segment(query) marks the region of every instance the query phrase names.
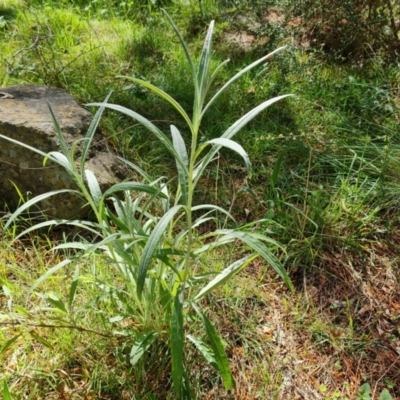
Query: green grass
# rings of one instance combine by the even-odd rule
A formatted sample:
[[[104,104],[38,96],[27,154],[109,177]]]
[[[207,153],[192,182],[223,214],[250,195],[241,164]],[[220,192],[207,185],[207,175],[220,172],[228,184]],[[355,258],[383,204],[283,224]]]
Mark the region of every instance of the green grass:
[[[360,65],[336,64],[317,51],[301,47],[286,28],[271,25],[264,27],[271,40],[264,46],[246,53],[224,43],[223,33],[238,26],[234,13],[248,12],[260,2],[204,2],[203,19],[197,0],[186,7],[177,2],[165,5],[183,33],[192,52],[199,54],[209,19],[216,18],[216,61],[232,58],[217,81],[217,85],[257,57],[287,43],[289,48],[230,88],[205,118],[200,140],[215,138],[243,114],[267,98],[291,92],[297,96],[268,109],[237,135],[253,162],[254,176],[248,179],[238,156],[224,150],[202,181],[194,200],[200,204],[209,202],[227,207],[242,224],[261,218],[271,220],[264,226],[285,249],[276,254],[285,264],[296,286],[296,295],[290,296],[263,263],[256,263],[206,300],[207,315],[221,330],[238,388],[230,394],[223,393],[216,371],[206,366],[194,348],[188,348],[187,361],[197,398],[211,399],[282,398],[317,398],[355,398],[362,383],[369,382],[378,394],[386,386],[394,397],[399,394],[398,367],[389,348],[398,346],[396,306],[398,289],[399,163],[400,74],[397,66],[375,57]],[[135,7],[111,1],[43,1],[0,0],[0,86],[32,82],[62,87],[83,103],[102,101],[112,89],[111,102],[136,110],[167,132],[171,123],[177,126],[185,139],[189,136],[178,113],[148,91],[117,76],[122,75],[145,79],[164,90],[190,111],[193,92],[184,55],[158,8],[141,3]],[[168,351],[162,341],[154,342],[153,359],[146,359],[134,369],[129,364],[130,349],[119,335],[119,322],[110,323],[108,317],[119,307],[117,302],[108,297],[95,312],[82,305],[102,294],[98,282],[109,279],[110,269],[105,261],[95,258],[82,261],[80,267],[85,279],[76,301],[83,309],[76,315],[76,326],[110,335],[110,339],[85,330],[0,324],[0,345],[21,333],[16,342],[1,355],[0,380],[5,379],[14,398],[52,398],[62,393],[69,398],[135,398],[142,399],[173,398]],[[55,311],[40,312],[51,305],[44,298],[26,295],[34,281],[65,255],[50,253],[50,244],[63,241],[58,232],[48,232],[43,236],[33,236],[10,247],[15,231],[9,231],[0,243],[0,288],[0,323],[10,315],[9,305],[12,294],[12,312],[25,318],[23,309],[32,314],[32,323],[54,324]],[[173,174],[174,160],[133,121],[109,111],[100,122],[116,151],[156,176]],[[56,274],[41,287],[41,294],[56,293],[65,300],[74,272],[73,266]],[[209,253],[200,264],[219,268],[231,258],[232,251]]]

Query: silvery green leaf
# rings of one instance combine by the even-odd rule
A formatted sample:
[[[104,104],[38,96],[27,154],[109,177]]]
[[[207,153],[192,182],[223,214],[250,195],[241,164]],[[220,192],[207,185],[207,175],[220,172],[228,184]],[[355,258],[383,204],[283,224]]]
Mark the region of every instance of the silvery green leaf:
[[[152,232],[147,241],[143,251],[139,266],[137,286],[137,291],[140,298],[141,294],[144,286],[147,270],[151,260],[158,246],[162,236],[164,235],[167,228],[170,222],[174,217],[177,212],[181,210],[183,206],[179,205],[173,207],[162,217],[154,228]]]
[[[158,332],[154,331],[149,333],[140,335],[138,339],[135,342],[131,349],[130,358],[130,363],[133,367],[148,349],[154,341],[157,336],[158,336]]]
[[[85,171],[85,175],[87,180],[88,185],[91,196],[95,203],[96,207],[98,207],[100,202],[102,199],[102,193],[97,179],[94,173],[90,170],[86,169]]]
[[[190,335],[186,335],[186,336],[196,347],[202,354],[208,363],[214,367],[216,370],[217,368],[217,364],[214,355],[212,351],[204,342],[197,338],[189,334]]]
[[[249,175],[251,175],[252,169],[250,159],[247,153],[241,145],[233,140],[221,137],[222,138],[216,138],[208,141],[204,144],[212,144],[228,148],[234,151],[240,155],[243,159],[247,168]]]
[[[80,193],[78,191],[69,189],[60,189],[62,190],[58,190],[45,193],[37,196],[31,199],[18,208],[10,217],[6,223],[3,229],[6,230],[17,217],[32,206],[43,200],[55,195],[65,193],[72,193],[76,194],[80,197]]]
[[[185,56],[188,62],[195,87],[197,87],[196,71],[187,46],[183,38],[175,24],[167,12],[163,9],[162,11],[163,11],[174,30],[179,39],[185,54]]]
[[[283,95],[268,100],[262,103],[253,109],[243,116],[227,129],[223,134],[221,138],[231,139],[236,133],[261,112],[271,105],[280,100],[287,97],[291,96],[293,95]],[[208,164],[213,160],[216,153],[220,150],[221,146],[216,145],[208,153],[200,162],[196,169],[195,180],[195,187]]]
[[[92,120],[85,137],[80,161],[80,166],[82,172],[85,168],[85,164],[90,147],[94,136],[98,127],[101,118],[105,108],[104,107],[100,107],[97,111],[93,119]],[[107,103],[112,93],[111,91],[107,96],[103,103]]]
[[[48,107],[52,118],[56,133],[58,140],[59,140],[62,151],[65,157],[69,158],[70,153],[60,126],[56,117],[49,101],[47,100]]]
[[[115,184],[104,192],[103,198],[105,199],[115,193],[126,191],[132,191],[143,192],[151,194],[157,194],[161,197],[166,197],[159,188],[138,182],[122,182]]]
[[[235,221],[234,217],[226,210],[216,205],[210,204],[200,204],[202,205],[197,205],[192,207],[192,211],[207,210],[218,212],[220,212],[225,215],[233,221]]]
[[[141,79],[136,78],[128,76],[118,76],[118,78],[122,78],[130,80],[150,90],[157,95],[171,104],[181,115],[184,119],[190,129],[192,129],[192,123],[190,119],[184,110],[179,103],[175,100],[168,94],[159,88],[148,82]]]
[[[188,193],[188,173],[187,168],[189,161],[185,143],[178,129],[172,124],[170,128],[174,147],[177,153],[180,158],[180,163],[176,159],[176,164],[178,172],[179,181],[183,199],[183,204],[187,205]],[[184,164],[185,168],[182,167]]]
[[[150,121],[146,118],[139,114],[134,111],[122,106],[112,104],[100,103],[91,103],[86,106],[98,106],[102,107],[103,106],[126,115],[136,120],[156,136],[156,137],[167,149],[174,157],[174,158],[178,158],[175,150],[171,142],[167,136]]]
[[[199,91],[198,93],[200,102],[198,104],[199,108],[202,104],[209,88],[210,78],[210,67],[212,55],[212,38],[214,26],[215,21],[211,21],[208,29],[206,37],[204,43],[197,75],[197,79]]]
[[[43,164],[44,165],[46,164],[47,160],[48,159],[49,159],[54,162],[55,162],[61,166],[68,172],[70,173],[71,177],[75,180],[77,179],[74,175],[74,168],[71,164],[69,159],[61,153],[60,152],[52,151],[54,152],[49,152],[44,159]]]
[[[274,269],[283,280],[290,290],[293,292],[294,288],[292,283],[284,267],[263,242],[263,240],[270,241],[271,239],[263,235],[258,234],[250,232],[244,232],[236,230],[231,231],[226,233],[226,237],[235,238],[245,243],[268,262],[270,266]]]
[[[202,118],[208,109],[214,102],[231,84],[237,80],[242,76],[249,71],[262,63],[272,57],[277,53],[286,48],[288,46],[283,46],[266,55],[262,57],[251,64],[240,71],[221,87],[216,94],[212,97],[208,103],[204,108],[202,112]],[[228,60],[226,60],[220,67],[228,62]],[[216,69],[215,73],[218,71]]]
[[[48,270],[36,280],[29,290],[28,292],[28,296],[44,281],[50,276],[62,268],[71,263],[75,261],[78,257],[74,257],[72,258],[66,259],[60,262]]]
[[[149,182],[153,181],[152,180],[152,179],[148,173],[146,172],[141,168],[135,164],[121,157],[115,157],[130,167]]]
[[[49,158],[49,153],[44,152],[31,146],[25,144],[25,143],[21,142],[0,134],[0,138],[1,138],[13,143],[25,148],[44,157],[45,159],[48,158],[65,168],[66,165],[65,158],[58,158],[54,157],[54,159],[51,155]],[[51,154],[53,153],[57,153],[61,155],[63,154],[59,152],[51,152]],[[70,164],[68,160],[68,162],[68,167]],[[60,162],[61,159],[61,164]]]
[[[14,240],[16,240],[32,231],[40,229],[46,227],[50,226],[69,225],[78,227],[83,229],[89,231],[97,236],[100,235],[99,231],[103,228],[96,223],[88,221],[74,220],[49,220],[51,221],[46,221],[35,225],[28,228],[17,235]]]
[[[200,291],[193,299],[193,301],[198,301],[208,293],[229,280],[233,276],[239,272],[250,262],[257,256],[253,255],[249,255],[236,261],[226,268],[221,272]]]

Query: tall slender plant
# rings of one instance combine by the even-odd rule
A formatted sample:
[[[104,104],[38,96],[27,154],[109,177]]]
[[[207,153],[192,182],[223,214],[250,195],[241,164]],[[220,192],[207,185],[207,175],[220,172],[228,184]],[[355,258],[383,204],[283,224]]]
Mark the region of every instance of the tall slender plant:
[[[134,366],[151,347],[157,338],[166,337],[170,348],[172,381],[178,398],[191,398],[184,348],[191,343],[219,373],[227,391],[235,385],[221,338],[201,307],[201,300],[217,287],[225,283],[258,256],[262,256],[292,290],[292,284],[284,268],[272,252],[280,245],[261,232],[256,232],[251,224],[239,229],[218,229],[199,235],[196,231],[198,227],[213,219],[220,213],[233,220],[233,216],[223,208],[210,204],[196,205],[193,201],[194,192],[204,171],[223,146],[241,155],[250,175],[251,165],[248,155],[241,145],[233,140],[234,135],[244,126],[266,108],[289,95],[279,96],[264,102],[240,118],[219,137],[203,142],[199,142],[199,131],[203,117],[220,95],[233,83],[247,72],[261,64],[283,48],[278,49],[254,62],[236,74],[208,100],[207,96],[217,75],[229,60],[222,63],[211,72],[213,20],[209,26],[198,67],[196,66],[182,37],[169,15],[165,13],[183,48],[194,85],[194,105],[191,119],[179,103],[161,89],[142,79],[125,77],[146,88],[171,104],[182,116],[190,133],[190,143],[186,143],[176,126],[170,125],[170,138],[147,119],[134,111],[108,102],[89,104],[99,108],[85,138],[79,160],[75,153],[76,146],[68,150],[59,125],[50,107],[62,151],[47,154],[20,143],[24,146],[65,168],[76,182],[77,188],[74,192],[83,198],[93,211],[96,221],[76,221],[54,220],[42,222],[25,230],[21,235],[42,227],[64,224],[74,225],[92,232],[98,237],[95,243],[69,242],[55,247],[81,250],[78,254],[57,264],[38,279],[31,288],[31,293],[52,274],[74,261],[100,251],[115,265],[122,287],[109,281],[107,293],[118,302],[118,310],[112,319],[129,318],[135,321],[129,332],[134,338],[130,359]],[[103,193],[93,172],[85,168],[85,162],[93,137],[105,108],[115,110],[132,118],[148,129],[165,147],[175,160],[179,185],[172,196],[169,182],[162,178],[154,180],[139,167],[124,159],[146,182],[124,182],[116,184]],[[242,241],[251,251],[225,268],[222,272],[211,271],[213,278],[193,267],[201,262],[201,257],[214,248],[237,242]],[[67,319],[73,317],[73,303],[80,279],[78,266],[69,291],[67,305],[59,298],[47,298],[54,307],[64,312]],[[62,190],[39,195],[21,206],[7,221],[6,230],[22,212],[43,199],[66,190]],[[195,315],[204,328],[206,341],[193,335],[188,322],[189,314]],[[13,140],[0,135],[4,139],[19,143]],[[116,196],[121,191],[125,196]],[[104,291],[104,282],[100,283]]]

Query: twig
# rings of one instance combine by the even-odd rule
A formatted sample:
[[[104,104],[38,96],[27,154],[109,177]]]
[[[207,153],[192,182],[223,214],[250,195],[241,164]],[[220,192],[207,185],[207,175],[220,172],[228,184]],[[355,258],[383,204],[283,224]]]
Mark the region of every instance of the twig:
[[[7,68],[6,69],[7,74],[9,75],[11,72],[9,68],[11,64],[10,60],[14,58],[19,54],[24,51],[26,51],[30,50],[37,45],[40,39],[40,30],[38,30],[37,35],[34,41],[30,46],[22,48],[10,56],[6,61]]]
[[[377,390],[377,386],[378,384],[384,377],[389,371],[398,361],[400,358],[400,354],[396,359],[386,370],[380,377],[376,382],[374,386],[373,395],[372,393],[372,398],[375,398],[375,394]]]
[[[55,325],[43,323],[28,323],[12,320],[14,321],[0,321],[0,325],[4,325],[19,326],[23,325],[25,326],[32,327],[53,328],[68,329],[79,330],[77,331],[84,332],[93,333],[103,337],[111,338],[116,336],[115,335],[111,335],[96,331],[96,330],[89,329],[74,325]]]
[[[104,46],[100,45],[85,51],[84,51],[80,53],[74,58],[60,69],[57,71],[57,75],[59,75],[61,73],[72,64],[77,60],[84,55]]]

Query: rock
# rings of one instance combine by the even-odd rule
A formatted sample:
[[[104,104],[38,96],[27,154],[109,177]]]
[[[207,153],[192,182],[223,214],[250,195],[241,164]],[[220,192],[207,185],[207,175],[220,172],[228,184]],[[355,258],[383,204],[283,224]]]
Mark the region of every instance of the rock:
[[[46,153],[53,151],[60,151],[60,144],[55,133],[55,129],[48,106],[47,101],[50,103],[69,147],[84,137],[92,120],[92,115],[81,107],[69,94],[58,88],[36,85],[17,85],[1,89],[0,96],[0,134],[22,142]],[[15,185],[24,198],[30,198],[56,189],[75,189],[76,185],[65,170],[56,164],[49,162],[43,167],[43,157],[23,147],[0,138],[0,200],[8,205],[12,209],[16,207],[21,200]],[[123,164],[108,150],[106,142],[99,130],[95,135],[86,163],[86,167],[94,172],[103,191],[124,177],[125,171]],[[89,212],[80,198],[72,194],[65,193],[47,198],[39,203],[40,209],[47,217],[67,219],[76,218],[82,218]],[[79,156],[79,144],[76,155]]]
[[[235,31],[224,32],[222,35],[222,40],[230,46],[240,51],[247,52],[251,51],[256,45],[264,45],[268,43],[269,39],[265,37],[258,38],[257,39],[255,35],[247,33],[247,30]]]

